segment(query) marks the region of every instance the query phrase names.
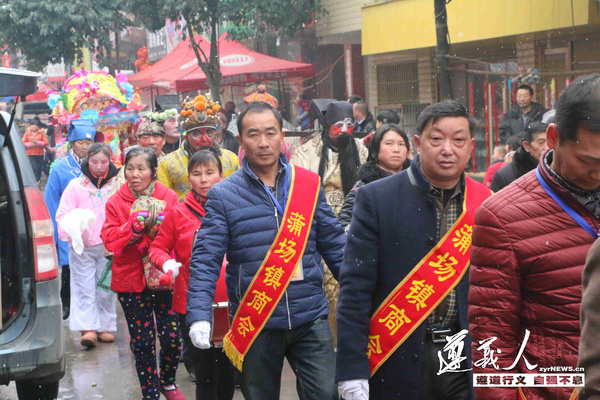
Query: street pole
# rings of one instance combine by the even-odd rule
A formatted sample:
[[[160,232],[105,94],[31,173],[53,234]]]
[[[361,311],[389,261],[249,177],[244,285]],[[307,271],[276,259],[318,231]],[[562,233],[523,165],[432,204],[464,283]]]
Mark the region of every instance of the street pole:
[[[448,57],[450,48],[448,41],[448,36],[447,15],[446,4],[450,2],[446,0],[434,0],[435,21],[437,42],[436,53],[436,59],[437,75],[439,87],[439,97],[442,99],[452,99],[451,78],[450,73],[448,69],[449,63]]]

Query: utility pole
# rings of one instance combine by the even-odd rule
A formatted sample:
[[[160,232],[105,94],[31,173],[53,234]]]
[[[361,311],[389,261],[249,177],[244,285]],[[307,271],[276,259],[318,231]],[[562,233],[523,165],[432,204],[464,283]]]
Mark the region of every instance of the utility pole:
[[[449,58],[448,58],[450,47],[448,41],[449,33],[448,35],[447,15],[446,4],[452,0],[434,0],[435,21],[437,42],[436,53],[436,64],[440,98],[443,99],[452,99],[451,77],[448,69],[449,63]]]

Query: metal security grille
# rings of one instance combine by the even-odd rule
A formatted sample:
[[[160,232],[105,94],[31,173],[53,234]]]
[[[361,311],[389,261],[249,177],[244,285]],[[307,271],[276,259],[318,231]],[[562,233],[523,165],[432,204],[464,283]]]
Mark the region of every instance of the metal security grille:
[[[381,65],[377,67],[378,104],[381,105],[410,103],[418,103],[418,79],[417,62],[408,62],[399,64]]]
[[[412,138],[416,132],[415,131],[416,121],[419,115],[429,104],[401,104],[399,105],[395,105],[381,106],[375,107],[375,115],[384,110],[392,110],[398,113],[400,117],[400,125],[407,133]]]

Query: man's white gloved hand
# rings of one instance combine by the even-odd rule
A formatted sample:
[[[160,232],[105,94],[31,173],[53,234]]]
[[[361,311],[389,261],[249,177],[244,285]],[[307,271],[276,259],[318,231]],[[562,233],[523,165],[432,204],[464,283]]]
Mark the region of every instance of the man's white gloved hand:
[[[369,400],[369,385],[367,379],[357,379],[355,380],[340,381],[338,384],[338,391],[340,396],[345,400]]]
[[[172,277],[173,279],[177,277],[179,273],[179,268],[180,268],[182,264],[173,259],[168,259],[170,260],[165,261],[162,266],[162,269],[164,273],[168,273],[170,270],[172,273]]]
[[[206,349],[210,348],[210,337],[211,323],[208,321],[197,321],[191,324],[189,335],[192,342],[194,346],[200,349]]]

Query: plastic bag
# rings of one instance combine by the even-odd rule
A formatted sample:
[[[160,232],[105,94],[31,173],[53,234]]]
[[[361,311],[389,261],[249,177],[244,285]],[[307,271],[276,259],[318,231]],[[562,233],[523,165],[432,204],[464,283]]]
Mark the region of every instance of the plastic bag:
[[[97,288],[110,293],[116,293],[111,289],[112,271],[112,263],[113,263],[112,259],[109,259],[101,276],[97,283]]]
[[[82,254],[84,247],[82,236],[82,232],[87,229],[96,222],[96,215],[90,210],[76,208],[63,217],[59,223],[60,228],[69,236],[73,249],[78,255]]]

